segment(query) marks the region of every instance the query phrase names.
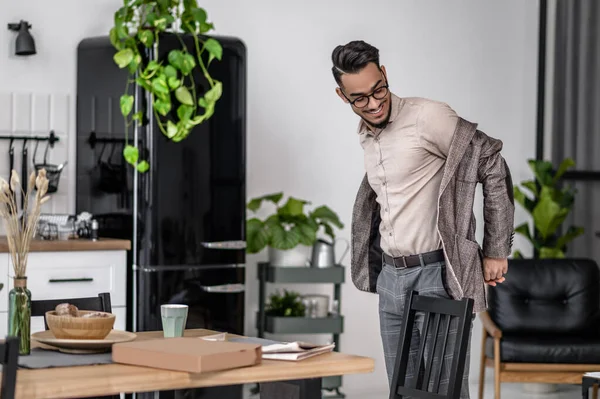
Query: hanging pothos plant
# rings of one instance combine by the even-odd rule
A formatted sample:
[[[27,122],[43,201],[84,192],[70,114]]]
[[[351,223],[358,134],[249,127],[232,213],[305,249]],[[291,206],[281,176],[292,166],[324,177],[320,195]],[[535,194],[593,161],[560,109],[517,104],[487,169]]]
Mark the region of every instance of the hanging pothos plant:
[[[115,63],[121,68],[127,68],[129,75],[124,93],[120,99],[120,107],[125,120],[126,145],[124,149],[124,158],[140,172],[146,172],[149,168],[148,162],[140,159],[137,147],[128,143],[128,131],[131,124],[144,124],[145,109],[141,109],[133,114],[134,97],[130,94],[130,84],[135,83],[151,94],[151,104],[157,124],[164,135],[175,143],[186,138],[193,127],[209,119],[214,113],[215,105],[222,93],[222,83],[212,78],[207,70],[213,59],[222,60],[222,47],[216,39],[202,36],[214,28],[213,24],[207,21],[207,12],[198,6],[196,0],[124,0],[124,5],[114,14],[114,26],[110,31],[110,40],[117,51],[114,57]],[[142,55],[143,50],[154,47],[158,48],[161,35],[166,32],[176,34],[182,47],[170,51],[165,61],[147,60]],[[211,86],[201,97],[196,91],[196,87],[192,73],[198,67]],[[194,42],[194,49],[190,52],[181,37],[185,32],[192,35]]]

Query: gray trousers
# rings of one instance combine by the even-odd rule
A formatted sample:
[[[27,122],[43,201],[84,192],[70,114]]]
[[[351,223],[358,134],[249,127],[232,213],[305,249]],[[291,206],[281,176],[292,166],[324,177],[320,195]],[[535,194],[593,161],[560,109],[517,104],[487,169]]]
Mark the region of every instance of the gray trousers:
[[[410,290],[418,291],[419,295],[443,298],[450,298],[444,286],[444,277],[445,262],[439,262],[405,269],[397,269],[390,265],[384,264],[377,281],[377,291],[379,295],[379,310],[381,335],[389,384],[391,385],[401,332],[404,308],[408,297],[407,295]],[[406,385],[414,387],[416,374],[415,370],[419,343],[423,328],[424,314],[417,312],[415,320],[415,327],[412,332],[412,338],[406,377]],[[457,327],[457,319],[453,317],[450,326],[439,389],[440,394],[446,393],[456,339]],[[466,357],[465,368],[460,395],[460,399],[469,399],[469,386],[468,382],[470,358],[468,350]],[[433,365],[441,364],[437,349],[433,361]],[[428,359],[430,354],[426,344],[425,359]],[[438,343],[442,342],[441,337],[438,337]],[[432,342],[428,336],[427,342]],[[438,369],[434,366],[434,372]]]

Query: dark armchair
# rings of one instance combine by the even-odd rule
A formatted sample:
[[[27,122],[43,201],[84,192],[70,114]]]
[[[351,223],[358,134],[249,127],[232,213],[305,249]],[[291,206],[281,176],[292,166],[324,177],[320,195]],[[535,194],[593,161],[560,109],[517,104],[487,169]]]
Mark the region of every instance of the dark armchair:
[[[584,259],[521,259],[509,261],[509,267],[505,282],[488,289],[489,310],[480,314],[484,329],[483,334],[480,374],[479,398],[483,399],[483,386],[486,367],[493,367],[495,379],[495,398],[500,399],[500,382],[521,382],[567,384],[581,384],[583,373],[591,371],[600,371],[600,271],[595,261]]]

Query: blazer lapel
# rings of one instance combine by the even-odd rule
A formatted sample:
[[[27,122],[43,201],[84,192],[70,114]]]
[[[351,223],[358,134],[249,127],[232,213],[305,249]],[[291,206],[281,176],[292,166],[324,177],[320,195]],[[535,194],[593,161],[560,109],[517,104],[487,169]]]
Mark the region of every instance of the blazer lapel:
[[[451,144],[445,166],[439,193],[442,194],[450,181],[462,159],[462,157],[470,143],[477,129],[477,125],[459,117],[458,121]]]

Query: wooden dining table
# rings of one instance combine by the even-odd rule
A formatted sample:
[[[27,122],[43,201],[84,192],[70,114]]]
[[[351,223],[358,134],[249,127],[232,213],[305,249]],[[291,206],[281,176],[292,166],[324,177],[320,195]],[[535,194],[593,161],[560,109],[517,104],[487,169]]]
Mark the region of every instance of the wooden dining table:
[[[24,399],[77,398],[93,397],[123,393],[146,392],[257,383],[261,385],[261,399],[297,397],[299,399],[321,397],[321,377],[336,376],[373,372],[374,368],[374,359],[348,354],[332,352],[295,362],[289,361],[262,360],[260,364],[253,366],[199,374],[113,363],[112,364],[34,369],[19,369],[17,373],[16,397]],[[162,331],[138,332],[135,340],[161,339],[163,335]],[[203,329],[185,330],[184,337],[198,337],[215,334],[218,332]],[[32,340],[32,347],[41,346]]]

